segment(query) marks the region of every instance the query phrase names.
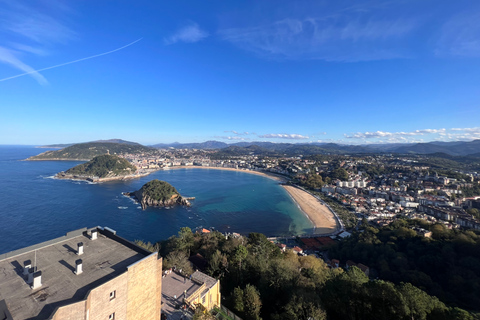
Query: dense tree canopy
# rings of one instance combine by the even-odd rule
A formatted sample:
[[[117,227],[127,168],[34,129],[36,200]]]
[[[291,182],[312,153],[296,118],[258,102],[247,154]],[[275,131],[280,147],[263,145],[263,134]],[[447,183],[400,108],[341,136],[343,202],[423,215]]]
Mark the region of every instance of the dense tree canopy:
[[[404,281],[397,284],[384,280],[371,280],[358,268],[352,267],[347,271],[340,269],[329,269],[323,261],[313,256],[299,256],[291,251],[283,253],[262,234],[252,233],[247,237],[226,237],[217,231],[204,234],[192,234],[188,228],[182,228],[178,236],[174,236],[162,243],[161,253],[166,259],[166,266],[170,266],[173,261],[178,265],[186,259],[186,255],[199,253],[209,261],[206,273],[221,280],[222,295],[226,298],[223,303],[245,320],[258,319],[290,320],[295,319],[310,320],[339,319],[446,319],[471,319],[471,315],[461,309],[448,307],[437,298],[429,295],[418,287]],[[357,242],[376,246],[383,242],[376,237],[382,235],[377,229],[372,228],[357,237]],[[393,258],[395,264],[400,266],[406,262],[400,258]],[[395,235],[399,238],[409,239],[412,235],[407,232],[402,235]],[[357,261],[368,263],[367,256],[357,257]],[[338,247],[336,253],[340,254],[342,249]]]
[[[150,181],[143,185],[141,189],[140,189],[143,193],[143,195],[152,199],[159,201],[163,201],[171,199],[175,195],[179,195],[178,191],[171,185],[167,182],[156,179]],[[191,229],[190,232],[191,234]]]
[[[98,156],[87,162],[76,166],[70,169],[65,172],[67,174],[85,176],[95,176],[101,178],[109,176],[127,175],[135,173],[136,167],[131,164],[125,159],[112,155],[102,155]]]
[[[477,233],[470,231],[450,230],[441,224],[428,225],[416,220],[412,221],[398,220],[388,227],[378,229],[371,227],[366,227],[364,233],[356,233],[351,237],[342,241],[330,250],[330,255],[342,260],[350,259],[367,265],[376,272],[375,276],[394,283],[409,282],[446,303],[480,312],[480,238]],[[419,237],[409,226],[419,224],[423,227],[432,230],[432,238]]]

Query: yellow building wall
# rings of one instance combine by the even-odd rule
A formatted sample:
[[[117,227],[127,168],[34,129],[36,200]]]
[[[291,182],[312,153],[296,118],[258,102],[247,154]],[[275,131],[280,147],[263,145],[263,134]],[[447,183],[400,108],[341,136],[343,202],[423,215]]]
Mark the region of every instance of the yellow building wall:
[[[215,307],[215,306],[220,307],[221,298],[220,291],[220,281],[215,282],[217,283],[202,297],[200,294],[194,301],[193,299],[193,304],[201,304],[209,311]]]

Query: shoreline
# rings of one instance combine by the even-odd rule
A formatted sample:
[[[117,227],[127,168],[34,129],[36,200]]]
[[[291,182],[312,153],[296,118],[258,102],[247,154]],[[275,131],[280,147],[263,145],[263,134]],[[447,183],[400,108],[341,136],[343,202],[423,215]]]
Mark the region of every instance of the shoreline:
[[[314,234],[317,235],[329,234],[339,230],[339,224],[334,215],[327,207],[311,194],[296,187],[287,185],[281,185],[283,187],[299,207],[301,211],[305,214],[312,223],[314,227]]]
[[[288,178],[273,173],[256,171],[254,170],[219,167],[189,166],[175,166],[156,169],[136,175],[124,176],[125,177],[104,178],[95,180],[77,177],[62,178],[55,175],[55,179],[66,180],[86,181],[93,183],[99,183],[111,181],[116,181],[127,180],[144,177],[161,170],[165,171],[183,169],[207,169],[215,170],[232,171],[259,175],[279,182],[282,187],[289,195],[294,202],[313,225],[313,234],[317,235],[330,234],[339,230],[340,226],[334,214],[323,204],[319,200],[309,193],[294,186],[286,185],[282,184],[288,181]]]
[[[150,172],[143,172],[138,174],[116,177],[112,177],[93,179],[90,177],[85,177],[70,175],[60,176],[58,172],[54,177],[54,179],[62,180],[81,181],[85,181],[91,183],[99,183],[113,181],[122,181],[134,179],[144,177],[149,175],[154,172],[159,171],[157,170]]]
[[[176,166],[172,167],[168,167],[160,169],[160,170],[164,170],[189,169],[211,169],[216,170],[233,171],[245,173],[254,174],[266,177],[280,182],[284,182],[288,181],[288,178],[273,173],[257,171],[253,170],[241,169],[230,168],[220,167],[216,167],[196,166]]]

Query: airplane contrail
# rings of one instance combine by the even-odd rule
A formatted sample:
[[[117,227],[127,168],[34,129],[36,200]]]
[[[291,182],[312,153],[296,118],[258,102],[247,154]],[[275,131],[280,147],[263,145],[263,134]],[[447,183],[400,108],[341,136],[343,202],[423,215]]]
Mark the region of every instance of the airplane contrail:
[[[36,70],[5,78],[1,79],[0,78],[0,82],[8,80],[27,75],[59,67],[71,64],[90,59],[110,54],[118,51],[128,47],[138,42],[144,38],[140,38],[126,45],[116,49],[106,52],[87,57],[68,62]]]

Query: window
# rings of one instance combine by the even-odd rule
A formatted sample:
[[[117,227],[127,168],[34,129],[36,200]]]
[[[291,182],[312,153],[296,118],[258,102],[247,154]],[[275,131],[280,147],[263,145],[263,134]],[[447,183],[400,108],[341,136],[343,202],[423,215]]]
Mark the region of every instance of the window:
[[[204,296],[203,296],[202,300],[202,304],[205,304],[206,299],[206,295]]]
[[[115,313],[111,313],[113,314],[110,314],[108,319],[110,320],[114,320],[115,318]]]
[[[110,293],[110,300],[111,300],[115,299],[116,295],[116,290],[115,290],[111,292]]]

